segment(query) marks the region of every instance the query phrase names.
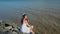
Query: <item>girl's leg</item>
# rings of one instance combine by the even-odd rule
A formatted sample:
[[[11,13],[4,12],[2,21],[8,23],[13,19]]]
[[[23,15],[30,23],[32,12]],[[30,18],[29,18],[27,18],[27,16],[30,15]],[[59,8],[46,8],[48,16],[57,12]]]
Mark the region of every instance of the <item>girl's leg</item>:
[[[33,34],[34,34],[33,27],[34,26],[30,26],[30,30],[32,33]]]
[[[34,34],[34,33],[31,29],[31,33]]]

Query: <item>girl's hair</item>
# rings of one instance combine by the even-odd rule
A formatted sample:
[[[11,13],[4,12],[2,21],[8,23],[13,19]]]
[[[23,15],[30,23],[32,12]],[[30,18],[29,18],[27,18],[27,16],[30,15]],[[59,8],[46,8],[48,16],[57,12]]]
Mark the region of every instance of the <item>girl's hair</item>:
[[[25,16],[27,16],[25,13],[23,16],[22,14],[21,23],[22,24],[23,24],[23,20],[24,20]],[[28,21],[28,19],[25,19],[26,20]]]

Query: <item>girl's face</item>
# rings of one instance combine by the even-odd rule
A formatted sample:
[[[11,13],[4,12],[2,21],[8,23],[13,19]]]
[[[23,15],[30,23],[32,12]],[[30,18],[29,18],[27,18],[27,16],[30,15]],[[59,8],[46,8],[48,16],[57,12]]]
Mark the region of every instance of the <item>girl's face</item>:
[[[25,19],[27,19],[27,16],[25,16]]]

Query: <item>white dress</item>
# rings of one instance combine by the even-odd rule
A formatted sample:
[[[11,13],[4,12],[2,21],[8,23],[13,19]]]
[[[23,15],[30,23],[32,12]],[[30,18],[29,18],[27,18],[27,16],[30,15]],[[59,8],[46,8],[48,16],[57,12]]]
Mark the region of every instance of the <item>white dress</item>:
[[[21,30],[23,33],[30,33],[30,28],[26,26],[25,22],[23,25],[22,23]]]

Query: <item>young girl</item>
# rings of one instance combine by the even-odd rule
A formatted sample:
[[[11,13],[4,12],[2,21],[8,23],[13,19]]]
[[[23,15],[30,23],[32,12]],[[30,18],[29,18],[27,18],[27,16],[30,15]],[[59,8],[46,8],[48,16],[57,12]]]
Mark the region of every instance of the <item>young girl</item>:
[[[21,23],[22,27],[21,25],[21,30],[23,33],[27,33],[27,34],[31,33],[34,34],[33,30],[33,26],[28,24],[28,19],[26,14],[22,15]]]

